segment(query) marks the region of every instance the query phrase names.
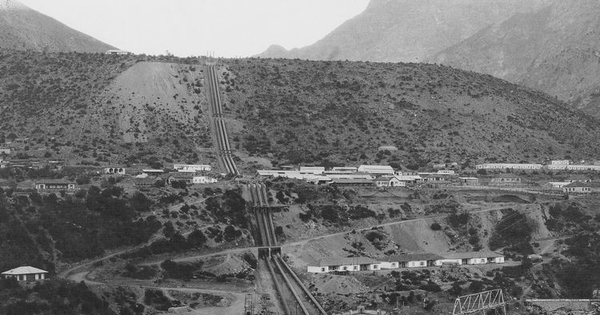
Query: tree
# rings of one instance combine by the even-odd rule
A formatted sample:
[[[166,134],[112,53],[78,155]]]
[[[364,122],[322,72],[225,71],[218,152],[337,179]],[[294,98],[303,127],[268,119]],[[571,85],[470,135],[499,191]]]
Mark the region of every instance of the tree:
[[[206,243],[207,239],[203,232],[199,230],[195,230],[189,234],[187,238],[187,243],[190,248],[196,248],[201,247]]]
[[[225,229],[224,233],[224,237],[225,241],[229,242],[234,241],[234,240],[242,235],[241,231],[235,229],[232,225],[228,225]]]

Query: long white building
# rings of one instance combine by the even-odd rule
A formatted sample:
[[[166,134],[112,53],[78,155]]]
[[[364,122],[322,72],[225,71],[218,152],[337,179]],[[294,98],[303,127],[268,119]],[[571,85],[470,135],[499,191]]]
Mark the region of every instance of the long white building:
[[[509,163],[486,163],[484,164],[480,164],[476,165],[476,169],[499,169],[497,170],[506,169],[529,170],[539,170],[543,168],[543,164],[531,164]]]

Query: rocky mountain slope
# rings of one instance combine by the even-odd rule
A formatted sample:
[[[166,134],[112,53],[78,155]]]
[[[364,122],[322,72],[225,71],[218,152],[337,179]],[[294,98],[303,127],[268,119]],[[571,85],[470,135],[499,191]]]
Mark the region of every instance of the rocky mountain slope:
[[[93,38],[69,27],[52,18],[38,12],[24,5],[16,0],[0,0],[0,48],[5,48],[21,50],[29,50],[55,52],[104,52],[114,47]]]
[[[596,115],[600,114],[600,75],[600,34],[598,30],[600,26],[600,2],[591,0],[554,1],[550,6],[534,12],[516,15],[500,24],[489,27],[466,40],[441,52],[428,61],[488,74],[544,91]]]
[[[529,12],[542,6],[548,0],[506,0],[502,1],[492,0],[372,0],[364,12],[341,25],[324,38],[311,46],[287,51],[279,46],[273,46],[259,56],[261,57],[282,58],[296,58],[316,60],[355,60],[385,62],[408,62],[421,61],[430,56],[467,38],[493,23],[501,22],[517,13]]]

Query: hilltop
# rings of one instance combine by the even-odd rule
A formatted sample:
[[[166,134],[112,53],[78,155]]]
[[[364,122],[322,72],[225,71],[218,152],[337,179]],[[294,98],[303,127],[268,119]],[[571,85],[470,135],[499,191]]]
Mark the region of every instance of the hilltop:
[[[15,0],[0,0],[0,48],[5,48],[21,50],[29,50],[51,52],[103,52],[115,48],[92,37],[73,29],[50,17],[38,12]]]
[[[372,0],[364,12],[342,24],[322,39],[312,45],[287,51],[279,46],[272,46],[258,56],[266,58],[297,58],[315,60],[342,60],[388,62],[418,62],[475,34],[491,24],[503,21],[518,13],[528,12],[541,6],[548,0],[510,0],[506,1],[486,0],[431,0],[427,1],[415,0]]]
[[[600,37],[597,31],[600,26],[600,2],[589,0],[580,1],[571,0],[567,1],[555,1],[549,6],[537,11],[516,15],[502,23],[487,28],[468,39],[439,53],[429,60],[459,68],[489,74],[520,84],[544,91],[596,116],[600,114],[600,103],[598,87],[600,81],[598,77],[600,52],[598,48]]]

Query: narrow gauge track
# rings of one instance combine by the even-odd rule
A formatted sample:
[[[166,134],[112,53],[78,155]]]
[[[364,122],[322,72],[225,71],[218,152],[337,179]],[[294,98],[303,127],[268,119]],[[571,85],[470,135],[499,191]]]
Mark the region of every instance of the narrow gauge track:
[[[210,106],[213,114],[213,118],[217,139],[217,150],[218,148],[220,158],[228,174],[241,175],[234,161],[231,153],[231,149],[223,117],[222,105],[218,85],[218,76],[214,65],[210,64],[207,64],[206,78],[208,83],[209,99]]]

